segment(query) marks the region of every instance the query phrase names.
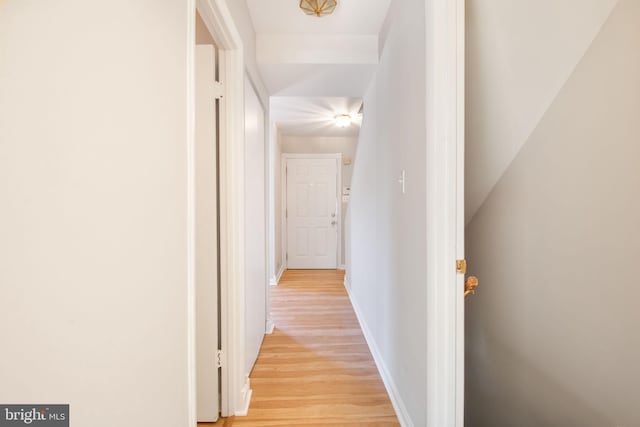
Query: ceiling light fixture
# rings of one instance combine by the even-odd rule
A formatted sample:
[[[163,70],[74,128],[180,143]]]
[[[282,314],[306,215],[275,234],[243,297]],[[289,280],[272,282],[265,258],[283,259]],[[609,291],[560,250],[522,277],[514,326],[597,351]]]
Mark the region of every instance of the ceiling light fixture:
[[[352,119],[351,115],[347,114],[339,114],[341,115],[336,115],[334,118],[337,126],[344,128],[351,125],[352,121]]]
[[[300,0],[300,7],[306,14],[311,15],[315,15],[319,17],[333,13],[337,5],[337,0]]]

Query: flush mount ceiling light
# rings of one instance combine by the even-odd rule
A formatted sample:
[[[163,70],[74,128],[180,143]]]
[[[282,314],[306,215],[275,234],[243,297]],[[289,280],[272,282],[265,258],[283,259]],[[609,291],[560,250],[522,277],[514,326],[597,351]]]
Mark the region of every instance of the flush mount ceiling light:
[[[347,114],[341,114],[334,117],[337,126],[344,128],[351,125],[352,121],[352,119],[351,115]]]
[[[337,5],[337,0],[300,0],[300,7],[306,14],[311,15],[315,15],[319,17],[330,14],[333,12]]]

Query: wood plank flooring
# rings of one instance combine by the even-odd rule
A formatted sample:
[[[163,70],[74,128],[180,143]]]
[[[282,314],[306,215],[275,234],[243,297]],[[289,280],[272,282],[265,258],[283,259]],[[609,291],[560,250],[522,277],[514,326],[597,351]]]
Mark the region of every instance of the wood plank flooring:
[[[234,427],[302,426],[306,427],[333,426],[399,426],[395,413],[370,353],[343,285],[343,272],[332,270],[289,270],[284,273],[279,285],[271,291],[272,313],[276,328],[272,335],[267,335],[251,377],[253,395],[248,416],[223,419],[213,424],[199,424],[199,426]]]

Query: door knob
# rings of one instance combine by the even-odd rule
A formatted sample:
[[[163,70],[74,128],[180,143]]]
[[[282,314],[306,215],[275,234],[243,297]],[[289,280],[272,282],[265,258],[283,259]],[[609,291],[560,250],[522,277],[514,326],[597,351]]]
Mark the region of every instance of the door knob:
[[[471,295],[475,294],[475,290],[478,286],[479,282],[477,277],[473,276],[470,276],[466,278],[464,286],[464,294],[465,298]]]

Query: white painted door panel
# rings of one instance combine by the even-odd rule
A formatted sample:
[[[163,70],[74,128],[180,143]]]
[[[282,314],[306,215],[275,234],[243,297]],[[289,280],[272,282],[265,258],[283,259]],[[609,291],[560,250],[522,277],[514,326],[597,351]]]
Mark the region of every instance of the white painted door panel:
[[[266,251],[266,210],[265,187],[265,155],[264,112],[257,95],[249,80],[245,77],[245,205],[246,212],[245,221],[245,301],[246,305],[245,316],[245,344],[246,348],[245,369],[245,375],[250,373],[258,356],[265,333],[266,313],[267,264]]]
[[[337,269],[337,233],[338,229],[337,170],[337,159],[287,159],[287,206],[286,210],[287,224],[287,267],[291,269]]]
[[[214,47],[210,45],[197,45],[196,50],[196,116],[195,139],[195,168],[196,262],[196,299],[197,413],[198,421],[211,422],[218,420],[219,407],[218,386],[219,379],[217,363],[218,337],[218,268],[217,199],[216,172],[217,166],[216,149],[217,145],[216,128],[216,104],[214,92],[215,66],[215,54]]]

